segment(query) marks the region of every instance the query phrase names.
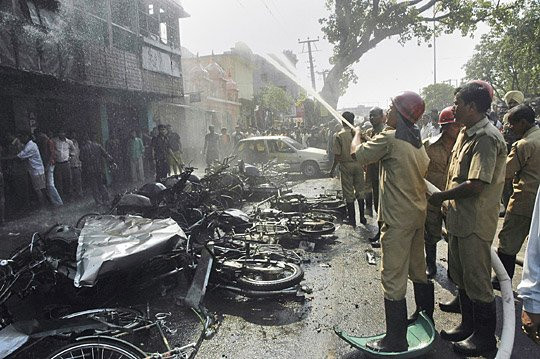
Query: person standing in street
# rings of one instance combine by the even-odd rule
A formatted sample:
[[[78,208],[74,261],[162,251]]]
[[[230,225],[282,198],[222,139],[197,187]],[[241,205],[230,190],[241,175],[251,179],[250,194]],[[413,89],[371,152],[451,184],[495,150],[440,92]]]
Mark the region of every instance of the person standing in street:
[[[523,332],[537,344],[540,344],[540,263],[537,258],[540,258],[540,188],[536,195],[536,199],[533,211],[531,225],[525,255],[522,278],[520,283],[517,289],[519,298],[521,298],[523,303],[521,319]]]
[[[34,190],[41,205],[44,205],[47,192],[46,187],[45,170],[38,146],[32,140],[32,135],[28,132],[20,132],[18,138],[24,144],[24,148],[15,156],[22,160],[26,160],[27,162],[28,170]]]
[[[83,136],[83,143],[80,150],[80,157],[82,164],[83,173],[87,181],[94,199],[97,205],[108,205],[109,199],[109,194],[106,185],[105,166],[104,159],[108,161],[113,167],[117,167],[112,156],[99,144],[91,139],[94,137],[86,132]]]
[[[56,186],[61,198],[69,199],[71,195],[71,178],[70,159],[70,155],[73,151],[73,144],[71,140],[66,137],[66,133],[63,131],[59,131],[57,136],[53,138],[53,140],[55,147],[55,162],[54,177]]]
[[[70,135],[70,140],[72,144],[69,163],[70,162],[72,190],[72,195],[78,198],[83,198],[82,185],[82,164],[80,160],[80,148],[76,133],[72,132]]]
[[[366,168],[366,180],[371,186],[371,192],[366,197],[366,204],[368,215],[373,216],[373,208],[375,208],[378,214],[379,200],[379,162],[368,164]],[[374,106],[369,113],[369,120],[373,128],[368,133],[368,137],[372,138],[382,132],[385,126],[386,118],[383,109]],[[378,227],[377,233],[374,237],[368,238],[374,247],[380,247],[379,238],[380,240],[380,235],[381,223],[377,221]]]
[[[357,130],[350,149],[351,154],[358,164],[362,166],[379,162],[380,170],[380,194],[378,220],[382,223],[381,232],[382,265],[381,278],[384,295],[384,302],[386,325],[386,334],[382,339],[368,342],[367,346],[373,350],[384,352],[399,352],[406,351],[408,347],[407,336],[407,324],[415,320],[422,309],[432,320],[434,307],[434,284],[428,280],[425,272],[424,243],[424,227],[426,215],[426,186],[424,178],[428,168],[429,158],[422,144],[419,128],[415,124],[421,117],[425,109],[425,103],[419,95],[410,91],[405,91],[392,99],[387,115],[387,128],[370,140],[363,143],[360,129]],[[414,296],[417,308],[412,317],[408,320],[406,300],[407,276],[412,280],[414,288]]]
[[[177,174],[181,173],[183,166],[181,156],[182,158],[182,149],[181,140],[179,134],[173,131],[171,125],[167,125],[167,136],[169,140],[170,148],[171,151],[168,157],[170,168],[170,174]]]
[[[461,355],[476,356],[488,353],[496,349],[495,329],[496,325],[496,309],[491,279],[491,247],[497,227],[499,208],[504,183],[506,160],[506,145],[502,135],[486,116],[492,100],[490,89],[486,85],[473,81],[456,90],[454,106],[455,121],[464,125],[456,141],[450,162],[446,190],[432,194],[428,201],[435,207],[440,207],[443,201],[449,201],[446,222],[449,239],[449,275],[458,287],[462,321],[456,328],[441,331],[441,339],[453,342],[453,350]]]
[[[59,206],[63,205],[63,201],[58,192],[55,186],[55,182],[54,178],[56,149],[55,145],[53,141],[50,137],[46,135],[44,131],[40,131],[36,130],[37,135],[36,138],[36,143],[39,149],[40,155],[43,161],[43,164],[45,168],[46,182],[46,186],[49,199],[53,206]]]
[[[158,125],[158,132],[157,136],[152,139],[152,145],[156,167],[156,183],[166,179],[169,173],[169,156],[171,152],[171,148],[167,134],[167,129],[165,125]]]
[[[431,183],[440,190],[445,190],[451,152],[461,128],[461,124],[456,122],[453,113],[453,105],[441,111],[438,124],[441,128],[441,134],[424,140],[424,145],[430,161],[426,178]],[[426,273],[429,279],[433,279],[437,272],[436,261],[437,243],[442,237],[442,230],[443,214],[440,207],[434,207],[428,204],[427,210],[425,243],[426,263]]]
[[[223,127],[221,130],[220,141],[219,140],[220,146],[220,152],[222,157],[224,158],[230,155],[232,151],[232,141],[231,136],[227,133],[227,128]]]
[[[144,170],[143,166],[144,146],[142,139],[137,135],[137,130],[132,130],[130,134],[129,144],[129,148],[131,177],[132,182],[144,182]]]
[[[356,228],[356,221],[355,200],[358,201],[360,216],[360,222],[364,225],[368,224],[364,214],[364,201],[363,194],[365,179],[365,175],[362,166],[351,157],[351,144],[355,131],[348,126],[354,124],[354,114],[350,112],[343,112],[342,117],[348,122],[342,121],[343,128],[339,132],[335,134],[333,144],[334,162],[330,173],[330,177],[334,177],[334,171],[339,162],[339,169],[341,176],[341,182],[343,194],[347,207],[349,224]]]
[[[506,181],[513,183],[513,191],[506,210],[503,227],[499,233],[498,255],[511,280],[514,274],[516,256],[519,252],[529,232],[536,194],[540,183],[540,129],[535,122],[535,112],[530,106],[522,104],[512,108],[508,113],[507,118],[509,129],[514,135],[516,139],[506,160]],[[491,280],[494,288],[500,290],[499,282],[496,277]]]
[[[208,126],[209,133],[205,135],[205,138],[203,150],[203,155],[205,155],[205,159],[206,161],[207,167],[210,167],[215,160],[219,160],[219,135],[216,134],[213,125]]]

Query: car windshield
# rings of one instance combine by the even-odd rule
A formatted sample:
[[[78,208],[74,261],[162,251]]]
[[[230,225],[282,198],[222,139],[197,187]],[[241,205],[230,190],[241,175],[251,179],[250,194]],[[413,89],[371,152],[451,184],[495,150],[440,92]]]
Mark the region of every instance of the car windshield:
[[[306,148],[306,146],[305,146],[293,139],[286,137],[282,139],[285,142],[296,149],[297,150],[301,150]]]

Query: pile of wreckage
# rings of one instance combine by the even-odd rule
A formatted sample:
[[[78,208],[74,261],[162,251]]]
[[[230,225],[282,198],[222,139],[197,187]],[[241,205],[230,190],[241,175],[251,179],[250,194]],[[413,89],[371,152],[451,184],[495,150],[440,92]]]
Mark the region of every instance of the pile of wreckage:
[[[227,291],[251,298],[298,297],[308,290],[301,283],[304,275],[302,254],[295,247],[306,242],[315,244],[331,237],[336,229],[335,222],[343,218],[346,210],[339,192],[327,193],[316,198],[308,198],[285,189],[290,184],[275,165],[260,169],[242,163],[232,170],[228,158],[200,178],[193,175],[194,168],[185,167],[180,175],[171,176],[161,183],[151,183],[116,196],[108,213],[90,213],[81,217],[75,225],[57,225],[41,233],[34,233],[29,244],[16,251],[8,258],[0,260],[0,359],[20,352],[51,336],[64,344],[47,358],[94,358],[94,352],[105,358],[194,358],[204,340],[213,336],[219,324],[217,316],[202,306],[204,295],[209,288]],[[200,319],[202,329],[197,339],[186,345],[171,348],[164,334],[162,317],[153,318],[134,309],[106,307],[113,298],[145,292],[166,294],[183,280],[189,288],[183,302]],[[15,314],[17,303],[30,296],[39,296],[71,311],[50,311],[39,318],[21,321]],[[165,352],[147,352],[128,339],[136,332],[156,329],[164,342]],[[250,208],[246,213],[239,208]]]

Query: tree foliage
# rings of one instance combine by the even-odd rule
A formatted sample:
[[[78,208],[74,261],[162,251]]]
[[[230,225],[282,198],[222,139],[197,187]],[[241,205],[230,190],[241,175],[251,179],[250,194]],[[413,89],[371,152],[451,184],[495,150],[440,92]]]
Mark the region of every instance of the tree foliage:
[[[454,94],[454,87],[448,84],[444,83],[439,83],[435,84],[431,84],[427,86],[422,89],[421,94],[425,102],[426,106],[426,110],[436,109],[440,112],[443,109],[453,104]]]
[[[350,82],[356,82],[356,76],[352,71],[351,66],[360,60],[363,55],[383,41],[393,36],[397,36],[402,44],[414,38],[419,43],[430,39],[434,33],[451,33],[458,29],[464,36],[475,30],[478,22],[493,19],[503,22],[509,18],[512,7],[521,0],[505,1],[503,5],[496,1],[481,0],[477,1],[469,0],[410,0],[406,1],[386,0],[327,0],[327,7],[330,12],[329,16],[320,20],[325,37],[335,47],[331,62],[333,66],[329,72],[324,86],[321,92],[323,96],[332,105],[336,105],[339,98],[346,90]],[[436,23],[435,32],[432,26]]]
[[[465,66],[466,74],[469,79],[478,78],[488,80],[492,85],[500,99],[508,90],[519,90],[528,95],[540,95],[540,3],[536,0],[528,0],[514,18],[505,26],[494,24],[490,32],[482,36],[481,42],[476,46],[474,55]]]
[[[263,109],[271,112],[274,117],[279,117],[288,114],[294,104],[293,98],[283,89],[272,84],[269,84],[262,89],[260,93],[256,98],[256,103]]]

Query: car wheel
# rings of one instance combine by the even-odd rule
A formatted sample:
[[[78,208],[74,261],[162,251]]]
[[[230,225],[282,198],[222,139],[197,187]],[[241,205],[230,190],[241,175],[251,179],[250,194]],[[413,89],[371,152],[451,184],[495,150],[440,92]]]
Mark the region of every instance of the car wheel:
[[[318,164],[316,162],[308,161],[309,162],[305,162],[302,166],[302,174],[307,177],[315,177],[320,171]]]

